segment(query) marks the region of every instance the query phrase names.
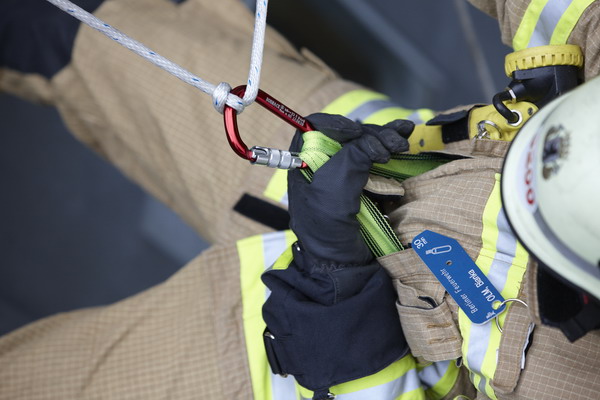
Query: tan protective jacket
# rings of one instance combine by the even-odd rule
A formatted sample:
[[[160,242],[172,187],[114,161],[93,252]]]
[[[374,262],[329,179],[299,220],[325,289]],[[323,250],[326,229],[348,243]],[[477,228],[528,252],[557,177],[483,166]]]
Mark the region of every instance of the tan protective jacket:
[[[448,293],[411,248],[379,259],[393,277],[399,296],[398,310],[403,328],[413,355],[429,361],[462,359],[463,367],[468,367],[472,383],[479,389],[478,399],[494,398],[503,399],[581,399],[594,398],[600,389],[600,331],[593,332],[571,345],[558,330],[541,325],[536,315],[535,284],[535,265],[510,231],[501,207],[499,192],[499,175],[508,142],[480,139],[453,144],[453,152],[471,157],[452,162],[402,183],[403,197],[399,207],[388,215],[402,243],[411,243],[415,236],[426,229],[457,239],[476,263],[492,280],[505,298],[520,298],[529,305],[530,310],[516,303],[511,304],[500,319],[503,333],[499,332],[494,321],[480,326],[471,324]],[[370,190],[393,193],[392,185],[379,181]],[[536,325],[531,333],[534,320]]]
[[[239,261],[236,245],[218,245],[199,256],[165,283],[111,306],[62,314],[31,324],[0,339],[0,399],[197,398],[250,399],[252,394],[242,323]],[[8,70],[0,71],[0,89],[23,97],[56,105],[72,133],[173,209],[208,240],[224,244],[265,230],[261,225],[233,214],[230,210],[244,191],[260,198],[271,177],[266,169],[251,168],[235,159],[223,138],[212,133],[222,131],[221,118],[197,92],[84,26],[77,37],[72,62],[50,81]],[[192,71],[202,71],[208,81],[244,82],[246,65],[227,62],[249,47],[253,19],[237,0],[189,0],[178,7],[167,1],[106,1],[95,14],[132,36],[143,38],[147,45]],[[495,174],[499,171],[504,144],[494,143],[461,150],[476,158],[453,163],[404,183],[406,194],[401,207],[390,215],[404,243],[423,227],[438,226],[452,232],[475,258],[481,248],[481,213],[493,189]],[[514,367],[523,347],[523,326],[529,326],[529,316],[521,307],[511,307],[505,321],[497,368],[492,385],[503,398],[594,398],[597,392],[598,337],[592,334],[571,346],[555,330],[537,326],[523,372]],[[418,335],[408,335],[417,354],[425,358],[454,358],[460,356],[461,339],[455,306],[408,251],[381,259],[396,281],[400,296],[399,310],[404,324],[413,325]],[[361,87],[341,80],[309,53],[298,54],[282,37],[270,30],[267,34],[262,88],[306,114],[319,110],[344,93]],[[598,2],[586,8],[567,41],[581,45],[586,53],[585,77],[598,74]],[[262,111],[251,108],[244,112],[249,141],[286,148],[289,138],[279,133],[290,129],[274,119],[258,116]],[[500,19],[503,39],[510,43],[530,1],[473,1],[477,6]],[[408,310],[420,290],[436,301],[438,308]],[[428,314],[439,314],[440,324],[428,325]],[[529,299],[531,291],[526,284],[521,294]],[[209,52],[213,57],[191,57]],[[531,267],[526,277],[535,276]],[[481,152],[480,146],[494,147]],[[117,83],[114,73],[123,77]]]

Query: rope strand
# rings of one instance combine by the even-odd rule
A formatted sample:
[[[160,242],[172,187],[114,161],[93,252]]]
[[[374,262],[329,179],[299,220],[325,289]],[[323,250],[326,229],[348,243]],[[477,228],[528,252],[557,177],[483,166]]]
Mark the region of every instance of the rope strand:
[[[233,108],[240,114],[245,107],[253,103],[258,93],[264,45],[268,0],[257,0],[254,31],[249,72],[246,91],[242,99],[230,93],[231,86],[225,82],[215,85],[202,79],[175,63],[153,51],[141,43],[131,38],[68,0],[46,0],[49,2],[94,29],[102,33],[114,41],[125,47],[188,84],[197,88],[213,97],[213,105],[218,112],[223,113],[225,104]]]

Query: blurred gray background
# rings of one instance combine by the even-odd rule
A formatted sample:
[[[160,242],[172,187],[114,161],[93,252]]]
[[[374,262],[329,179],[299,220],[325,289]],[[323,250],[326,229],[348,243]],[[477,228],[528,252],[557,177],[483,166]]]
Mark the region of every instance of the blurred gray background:
[[[0,335],[46,315],[78,308],[111,303],[163,281],[208,246],[175,215],[70,136],[54,109],[30,104],[10,96],[0,94],[0,182]],[[268,21],[296,45],[309,48],[346,78],[357,81],[389,95],[403,106],[442,109],[461,104],[491,101],[491,97],[508,83],[503,71],[504,55],[511,50],[501,43],[497,23],[462,0],[435,1],[361,0],[270,0]],[[251,9],[255,0],[243,0]]]

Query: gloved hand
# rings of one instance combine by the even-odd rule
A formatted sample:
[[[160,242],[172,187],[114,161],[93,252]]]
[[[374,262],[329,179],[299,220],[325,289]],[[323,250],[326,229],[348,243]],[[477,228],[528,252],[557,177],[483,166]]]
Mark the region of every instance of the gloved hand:
[[[373,163],[384,163],[389,161],[391,154],[407,151],[409,147],[407,138],[415,127],[413,122],[405,120],[396,120],[383,126],[371,125],[361,125],[342,116],[317,113],[306,118],[319,131],[342,144],[343,148],[315,172],[312,182],[308,182],[303,176],[300,170],[293,170],[288,173],[288,183],[290,226],[298,238],[302,248],[317,258],[344,264],[349,263],[361,265],[367,264],[373,258],[359,231],[359,224],[355,217],[360,207],[359,198],[368,179],[369,170]],[[300,151],[302,144],[302,135],[298,132],[293,139],[291,151]]]
[[[395,121],[383,127],[358,124],[340,116],[316,114],[307,118],[315,128],[343,144],[343,148],[315,172],[313,181],[309,184],[299,171],[291,171],[288,177],[291,225],[299,240],[293,248],[293,259],[287,267],[268,270],[261,278],[272,292],[263,308],[263,317],[267,325],[265,344],[268,357],[274,373],[294,375],[299,384],[315,392],[315,399],[327,398],[328,390],[331,386],[370,375],[384,368],[406,354],[408,350],[400,325],[395,305],[396,294],[389,276],[374,258],[360,235],[356,214],[359,210],[359,197],[368,178],[368,172],[373,162],[387,162],[391,153],[408,150],[406,138],[414,125],[407,121]],[[298,133],[293,141],[292,150],[297,152],[301,145],[301,137]]]

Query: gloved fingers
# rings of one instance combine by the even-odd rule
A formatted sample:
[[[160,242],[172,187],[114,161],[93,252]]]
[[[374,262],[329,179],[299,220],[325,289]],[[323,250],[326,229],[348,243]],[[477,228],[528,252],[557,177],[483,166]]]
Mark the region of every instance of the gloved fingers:
[[[389,158],[389,153],[373,136],[367,135],[345,145],[335,154],[321,167],[314,174],[312,185],[330,193],[328,197],[335,198],[343,198],[352,202],[356,201],[362,192],[363,187],[367,184],[369,172],[373,162],[368,152],[375,153],[386,153]],[[370,143],[362,146],[357,142],[366,142]],[[378,145],[380,147],[376,150],[372,149]],[[366,151],[361,147],[366,147]]]
[[[391,154],[376,136],[370,134],[366,134],[348,143],[347,143],[320,168],[315,173],[313,179],[313,184],[318,182],[319,186],[331,191],[331,197],[338,197],[345,193],[347,198],[357,198],[360,194],[368,179],[368,175],[373,162],[380,163],[386,163],[390,158]]]
[[[301,170],[295,169],[288,171],[288,181],[289,205],[290,211],[296,203],[308,201],[308,196],[314,197],[319,196],[329,201],[340,198],[349,199],[357,199],[367,181],[372,162],[371,157],[378,154],[385,154],[389,156],[389,152],[372,136],[366,135],[345,145],[314,173],[312,183],[307,180]],[[300,149],[302,145],[302,133],[298,132],[293,138],[291,150]],[[358,141],[366,141],[370,144],[363,145],[367,150],[363,150]]]
[[[399,153],[407,151],[409,148],[409,144],[407,139],[402,136],[396,131],[390,128],[383,127],[379,127],[365,126],[365,132],[377,138],[380,143],[391,153]]]
[[[288,170],[288,180],[287,178],[289,196],[288,197],[290,211],[294,207],[297,202],[300,203],[304,202],[308,200],[307,198],[310,192],[310,188],[309,187],[310,183],[304,176],[302,172],[298,169]]]
[[[303,132],[297,130],[295,133],[293,138],[290,144],[289,151],[293,152],[298,153],[302,150],[303,142]]]
[[[367,134],[345,146],[350,146],[354,144],[364,152],[370,161],[378,163],[385,163],[389,161],[391,154],[389,149],[384,146],[383,141],[379,139],[380,133],[373,135]],[[391,135],[386,135],[384,136],[399,137],[395,132],[390,130]],[[387,143],[390,145],[393,140],[387,137],[385,138],[391,140]]]
[[[367,133],[377,137],[384,146],[392,153],[399,153],[407,151],[409,148],[408,138],[414,129],[414,123],[411,121],[398,119],[384,125],[385,126],[371,125],[363,125],[363,130]]]
[[[392,129],[398,133],[403,137],[407,139],[409,138],[413,131],[415,126],[414,122],[408,120],[398,119],[388,123],[383,126],[383,128],[388,128]]]
[[[340,143],[344,143],[357,138],[363,134],[361,125],[343,116],[321,113],[316,113],[305,117],[315,129],[321,132],[330,138]]]

